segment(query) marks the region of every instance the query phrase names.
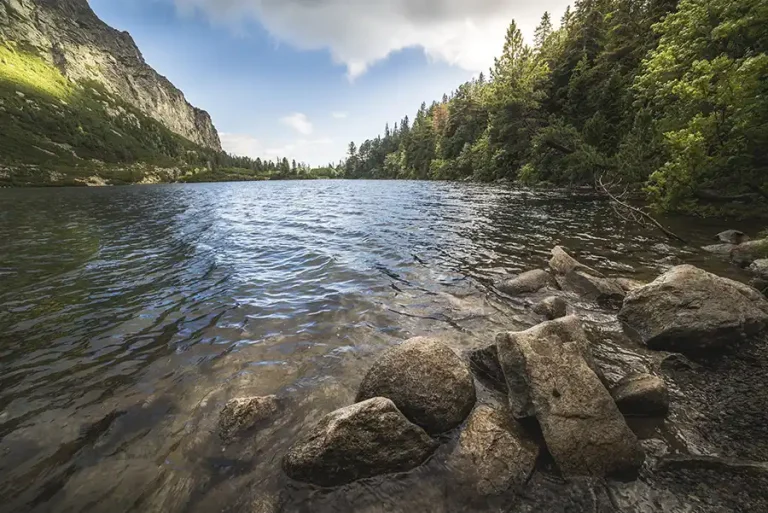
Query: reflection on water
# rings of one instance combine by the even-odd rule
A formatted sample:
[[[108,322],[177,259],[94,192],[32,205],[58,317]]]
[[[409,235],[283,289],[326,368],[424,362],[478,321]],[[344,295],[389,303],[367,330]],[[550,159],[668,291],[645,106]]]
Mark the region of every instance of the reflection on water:
[[[437,183],[316,181],[153,186],[107,189],[0,190],[0,486],[3,511],[219,511],[223,509],[307,511],[469,511],[475,506],[458,502],[440,468],[421,468],[406,477],[324,493],[289,481],[280,474],[279,459],[297,434],[329,411],[352,402],[359,381],[373,358],[386,346],[414,335],[442,334],[457,351],[486,342],[500,329],[522,328],[534,322],[524,302],[501,297],[489,286],[496,277],[545,264],[549,248],[560,242],[576,252],[582,260],[612,274],[630,274],[640,279],[655,276],[670,251],[687,262],[704,263],[702,255],[654,245],[666,241],[617,219],[603,203],[491,186]],[[278,394],[287,405],[276,423],[244,442],[224,448],[211,432],[221,405],[232,396]],[[676,229],[703,245],[720,227],[688,222]]]

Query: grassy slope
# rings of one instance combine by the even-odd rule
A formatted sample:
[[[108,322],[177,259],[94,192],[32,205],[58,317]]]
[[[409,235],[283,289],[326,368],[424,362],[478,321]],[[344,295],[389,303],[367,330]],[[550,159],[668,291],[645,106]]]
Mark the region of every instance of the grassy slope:
[[[264,179],[249,170],[208,170],[214,152],[203,148],[174,133],[109,92],[96,82],[75,84],[42,59],[9,43],[0,44],[0,185],[74,185],[88,182],[118,184],[152,181],[191,181]]]

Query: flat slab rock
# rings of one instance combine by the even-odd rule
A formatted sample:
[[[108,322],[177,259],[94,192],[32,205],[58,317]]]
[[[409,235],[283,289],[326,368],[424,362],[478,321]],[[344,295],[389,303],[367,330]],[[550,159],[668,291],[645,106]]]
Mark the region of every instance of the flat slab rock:
[[[683,265],[672,268],[648,285],[628,294],[618,318],[638,334],[642,343],[653,349],[687,353],[693,353],[731,346],[765,333],[768,326],[768,303],[758,291],[744,284],[725,278],[720,277],[690,265]]]
[[[293,479],[326,487],[342,485],[361,479],[383,474],[408,471],[418,466],[428,459],[438,445],[424,430],[407,420],[390,399],[377,397],[334,411],[326,416],[294,443],[282,461],[284,472]]]
[[[377,359],[364,378],[359,389],[357,400],[361,401],[374,397],[388,397],[409,420],[425,429],[429,434],[439,434],[453,429],[461,424],[471,412],[476,400],[474,380],[466,363],[438,338],[416,337],[387,350]]]
[[[524,332],[502,334],[497,339],[499,359],[510,386],[511,404],[524,412],[530,408],[538,421],[548,448],[559,468],[567,476],[594,476],[599,477],[634,473],[643,464],[644,456],[636,436],[629,428],[611,396],[585,358],[584,341],[587,337],[580,328],[578,319],[573,316],[542,324]]]
[[[502,282],[496,287],[506,294],[515,295],[525,293],[532,293],[547,287],[555,288],[556,284],[552,275],[546,271],[541,269],[526,271],[514,278]]]
[[[502,493],[510,489],[517,489],[523,486],[533,472],[539,453],[539,446],[528,438],[508,411],[496,409],[486,405],[478,405],[468,419],[459,438],[458,444],[451,456],[448,463],[460,476],[463,482],[470,483],[480,495],[493,495]]]

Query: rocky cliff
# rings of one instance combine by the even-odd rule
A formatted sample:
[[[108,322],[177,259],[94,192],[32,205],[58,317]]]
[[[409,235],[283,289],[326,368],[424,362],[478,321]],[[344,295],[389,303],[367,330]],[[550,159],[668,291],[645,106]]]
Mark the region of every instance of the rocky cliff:
[[[221,149],[219,137],[208,113],[189,104],[181,91],[147,64],[129,33],[113,29],[99,19],[85,0],[0,0],[0,41],[13,42],[37,54],[60,70],[63,75],[75,82],[94,80],[103,84],[107,90],[161,123],[173,132],[205,147],[217,150]]]

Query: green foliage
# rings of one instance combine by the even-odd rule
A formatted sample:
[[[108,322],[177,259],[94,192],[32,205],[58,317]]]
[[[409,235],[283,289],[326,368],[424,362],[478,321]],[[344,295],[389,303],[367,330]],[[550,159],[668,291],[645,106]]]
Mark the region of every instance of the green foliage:
[[[483,74],[430,106],[422,105],[411,128],[407,116],[394,131],[386,130],[384,137],[366,141],[345,166],[347,177],[493,180],[507,178],[533,184],[543,182],[562,185],[591,184],[602,174],[636,188],[644,187],[654,206],[660,210],[682,210],[705,214],[744,211],[727,199],[749,197],[751,214],[766,212],[768,194],[768,3],[763,0],[680,0],[645,0],[580,0],[565,15],[556,29],[546,12],[536,32],[533,49],[525,44],[514,22],[510,24],[503,49],[487,80]],[[711,191],[718,191],[723,197],[713,209]]]

